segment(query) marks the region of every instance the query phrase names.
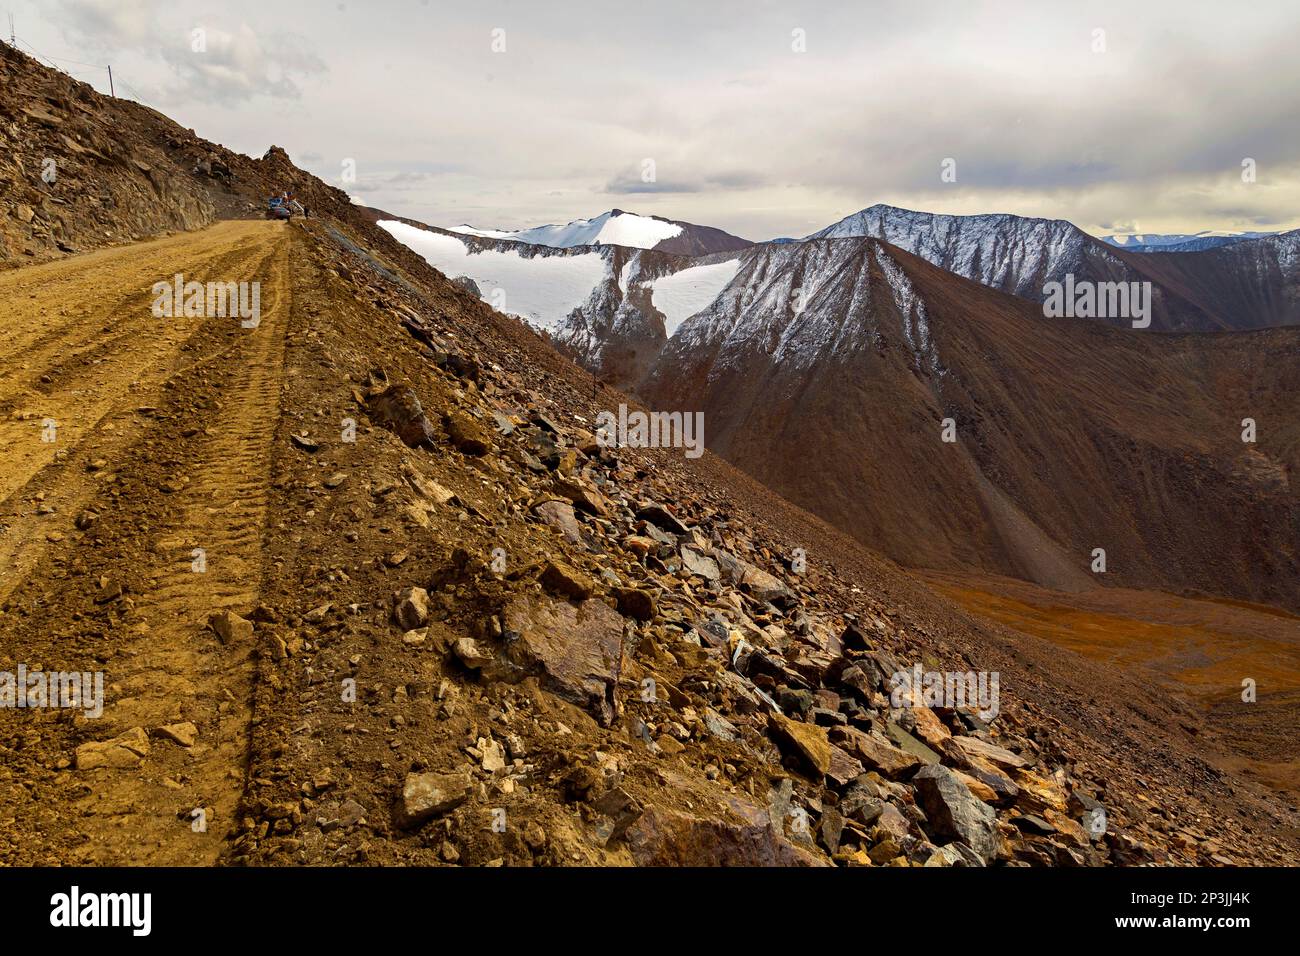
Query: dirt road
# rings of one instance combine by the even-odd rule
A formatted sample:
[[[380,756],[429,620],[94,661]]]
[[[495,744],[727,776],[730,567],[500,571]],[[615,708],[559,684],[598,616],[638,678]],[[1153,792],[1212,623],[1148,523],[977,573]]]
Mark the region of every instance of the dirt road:
[[[235,221],[196,232],[0,274],[0,609],[0,670],[104,672],[103,717],[93,718],[74,710],[0,711],[0,730],[42,742],[74,730],[99,742],[124,735],[122,745],[27,772],[12,767],[0,774],[0,822],[27,819],[50,862],[201,864],[215,859],[241,789],[249,716],[250,647],[221,644],[203,627],[209,615],[226,608],[247,614],[258,596],[271,445],[279,410],[286,330],[292,306],[289,251],[293,228],[282,223]],[[258,283],[261,323],[205,314],[154,316],[155,285],[179,275],[201,283]],[[75,827],[59,822],[59,840],[39,833],[43,823],[72,817]],[[39,784],[62,783],[53,802]],[[89,769],[99,758],[123,765]]]

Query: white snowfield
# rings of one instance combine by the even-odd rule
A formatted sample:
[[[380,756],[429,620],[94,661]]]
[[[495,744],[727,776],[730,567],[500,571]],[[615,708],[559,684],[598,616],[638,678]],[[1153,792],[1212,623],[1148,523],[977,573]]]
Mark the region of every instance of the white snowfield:
[[[591,219],[578,219],[562,225],[545,225],[515,232],[477,229],[467,225],[452,227],[449,231],[491,238],[508,239],[559,248],[569,248],[574,246],[600,244],[649,249],[661,242],[679,235],[683,231],[680,225],[637,214],[611,211]]]
[[[604,260],[599,252],[564,255],[539,255],[529,258],[512,252],[486,251],[471,253],[466,243],[452,236],[420,229],[401,222],[388,220],[377,223],[451,279],[466,275],[477,284],[482,298],[500,310],[520,317],[541,330],[552,331],[575,309],[584,303],[605,274]]]
[[[670,338],[685,320],[708,307],[735,277],[742,263],[738,258],[718,263],[690,267],[673,274],[656,279],[652,284],[652,304],[665,316],[665,332]]]
[[[462,224],[454,227],[449,227],[449,231],[461,234],[466,234],[486,238],[507,239],[512,238],[513,233],[506,231],[486,229],[478,229],[467,224]]]
[[[522,318],[538,328],[554,333],[575,309],[586,304],[596,288],[608,277],[606,258],[600,251],[526,256],[516,251],[491,250],[472,252],[467,243],[451,235],[425,230],[398,221],[386,220],[377,224],[452,279],[465,275],[475,282],[484,301]],[[710,305],[738,272],[740,259],[689,267],[673,274],[649,281],[653,306],[665,315],[666,334],[671,337],[684,320]],[[629,257],[618,275],[619,290],[626,296],[638,253]],[[493,295],[496,289],[504,290],[504,302]]]

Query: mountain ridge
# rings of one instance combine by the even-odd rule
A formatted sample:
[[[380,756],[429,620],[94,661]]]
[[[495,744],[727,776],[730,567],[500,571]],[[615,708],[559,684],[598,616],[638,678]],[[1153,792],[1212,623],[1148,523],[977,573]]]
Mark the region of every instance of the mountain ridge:
[[[669,254],[695,256],[741,249],[754,244],[719,229],[653,215],[645,216],[615,208],[592,219],[576,219],[564,224],[545,225],[518,230],[484,230],[466,226],[451,227],[448,231],[484,238],[516,241],[559,248],[612,245],[653,250]]]

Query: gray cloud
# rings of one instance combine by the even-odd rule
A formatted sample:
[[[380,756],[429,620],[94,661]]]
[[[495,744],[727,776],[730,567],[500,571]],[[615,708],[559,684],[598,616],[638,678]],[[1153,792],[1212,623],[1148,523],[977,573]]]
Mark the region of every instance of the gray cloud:
[[[325,62],[313,52],[304,36],[282,30],[258,31],[242,20],[226,27],[220,14],[197,15],[180,4],[163,3],[158,0],[57,0],[54,7],[64,39],[97,52],[140,60],[157,60],[169,66],[174,76],[170,82],[151,84],[160,100],[183,107],[198,102],[234,107],[259,97],[293,100],[302,98],[301,80],[326,73]]]
[[[187,95],[227,105],[237,105],[261,96],[282,99],[300,99],[302,95],[300,80],[326,72],[324,61],[311,52],[302,38],[289,34],[271,34],[263,37],[243,23],[232,32],[200,26],[192,29],[188,46],[167,44],[161,47],[161,54],[184,84]]]
[[[698,192],[702,187],[697,183],[666,180],[644,181],[639,174],[625,173],[616,175],[606,183],[604,192],[614,194],[673,194]]]
[[[259,154],[273,141],[302,156],[353,157],[366,200],[427,221],[515,228],[594,215],[612,206],[714,225],[748,236],[803,235],[875,201],[952,213],[998,211],[1066,218],[1096,232],[1122,222],[1147,231],[1300,227],[1300,59],[1293,54],[1300,9],[1282,0],[1252,4],[1248,13],[1170,1],[1142,3],[1096,0],[1079,9],[1031,3],[917,5],[899,0],[863,5],[665,0],[653,5],[567,0],[562,11],[504,0],[458,5],[397,0],[322,5],[302,0],[226,0],[219,7],[195,0],[58,0],[52,11],[35,0],[16,0],[20,32],[75,56],[94,46],[125,81],[189,127],[247,153]],[[191,56],[188,36],[197,25],[209,29],[207,58]],[[1258,181],[1243,183],[1240,163],[1246,156],[1258,161]],[[940,162],[956,159],[957,182],[940,181]],[[643,159],[656,162],[657,182],[641,182]],[[505,52],[493,52],[493,30],[504,30]],[[1097,29],[1104,30],[1105,52],[1093,49]],[[337,160],[319,160],[327,178]]]

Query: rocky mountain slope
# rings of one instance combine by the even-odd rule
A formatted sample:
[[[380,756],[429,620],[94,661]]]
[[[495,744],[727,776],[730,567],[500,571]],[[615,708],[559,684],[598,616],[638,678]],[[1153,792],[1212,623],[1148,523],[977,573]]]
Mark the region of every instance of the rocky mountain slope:
[[[1235,335],[1148,336],[1075,319],[1044,322],[1032,305],[961,279],[875,239],[835,239],[762,247],[709,308],[685,322],[638,389],[653,406],[704,411],[709,447],[782,493],[908,565],[927,567],[982,568],[1068,589],[1120,582],[1300,605],[1300,565],[1294,543],[1300,527],[1300,502],[1294,478],[1300,468],[1300,423],[1289,397],[1300,380],[1300,333],[1287,328]],[[1267,437],[1243,444],[1241,422],[1269,422]],[[1108,552],[1106,576],[1090,572],[1094,547]],[[943,420],[954,422],[953,442],[942,441]]]
[[[1295,862],[1297,815],[1263,786],[1208,762],[1194,711],[1176,699],[1148,697],[1140,680],[976,622],[825,522],[789,504],[711,455],[602,447],[590,432],[597,413],[630,401],[557,353],[543,339],[436,272],[332,190],[292,167],[279,149],[256,161],[230,154],[139,108],[113,103],[9,53],[5,69],[61,112],[63,99],[129,116],[119,148],[150,155],[213,208],[246,209],[276,184],[291,184],[314,214],[291,224],[243,221],[69,257],[0,274],[7,334],[0,346],[0,391],[13,447],[46,445],[0,464],[4,596],[0,600],[0,671],[104,671],[104,715],[44,708],[0,709],[0,860],[8,864],[133,863],[514,865],[625,864],[936,866]],[[223,317],[180,316],[160,335],[147,306],[153,275],[179,268],[264,284],[264,319],[253,329]],[[999,672],[998,714],[891,695],[891,676],[918,663],[930,672]],[[143,224],[162,215],[157,194],[109,182]],[[104,244],[91,215],[65,219],[68,244]],[[67,422],[57,443],[38,437],[51,407]],[[224,165],[230,179],[195,168],[195,155]]]

